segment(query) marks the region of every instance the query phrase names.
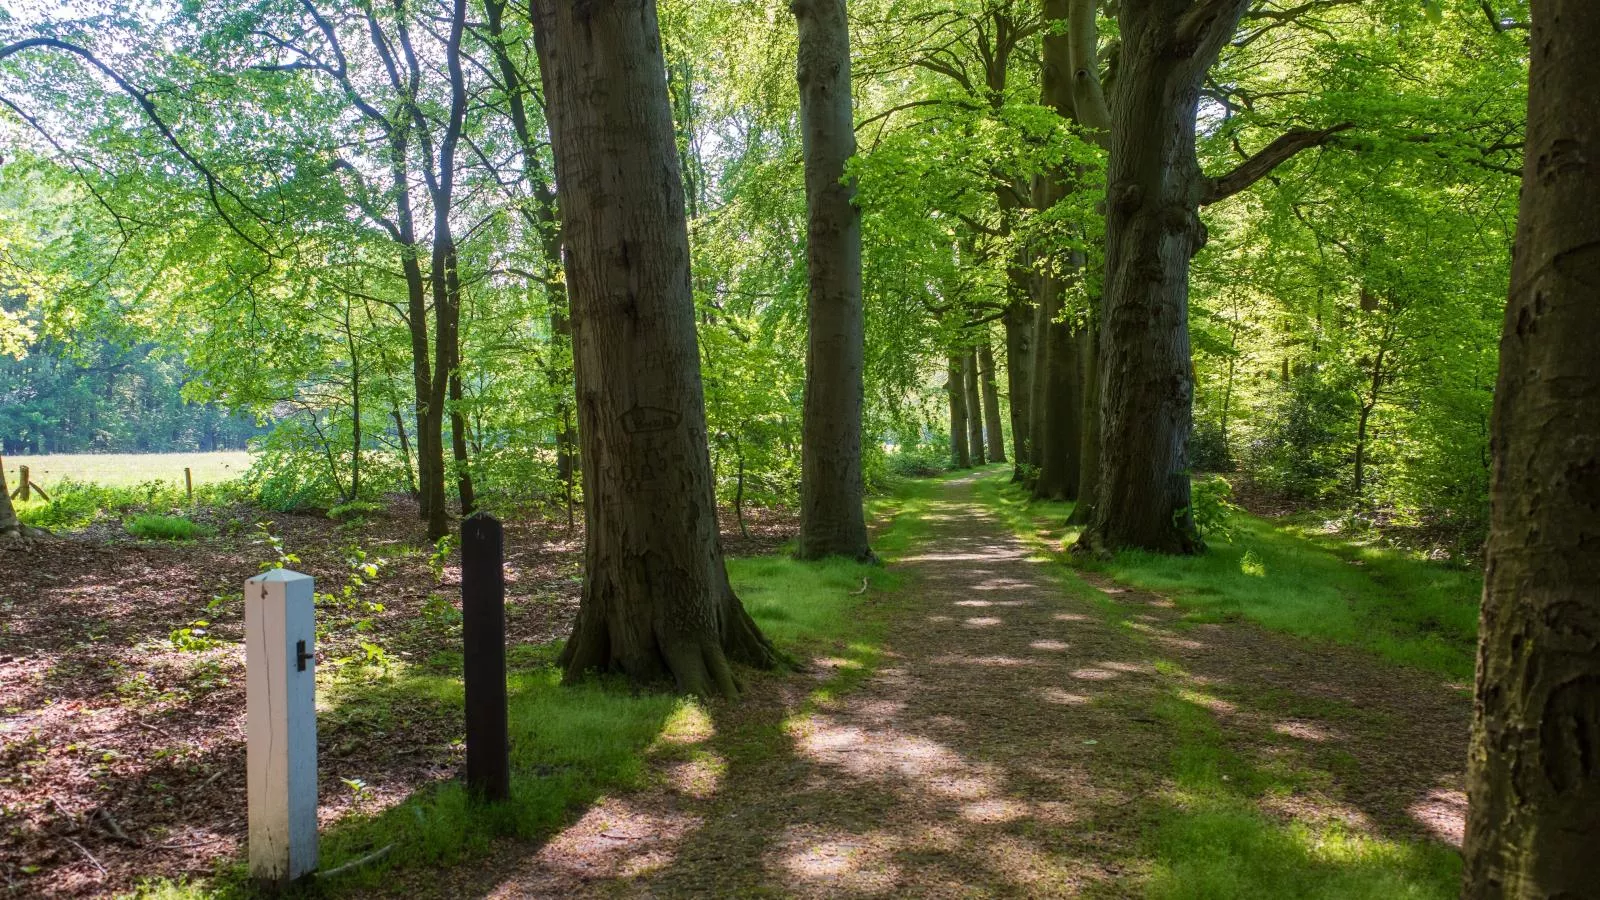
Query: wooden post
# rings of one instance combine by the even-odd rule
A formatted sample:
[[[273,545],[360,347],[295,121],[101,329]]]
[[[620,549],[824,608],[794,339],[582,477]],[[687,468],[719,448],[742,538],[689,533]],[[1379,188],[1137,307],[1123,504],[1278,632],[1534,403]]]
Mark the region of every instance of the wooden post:
[[[280,887],[316,870],[318,858],[313,578],[278,568],[245,581],[247,659],[248,795],[249,867],[254,880]]]
[[[189,503],[193,505],[194,495],[192,476],[192,471],[190,467],[185,467],[184,472],[186,488]]]
[[[510,788],[504,604],[503,527],[492,515],[479,511],[462,522],[461,571],[463,615],[467,780],[470,795],[489,802],[508,799]]]
[[[19,482],[20,500],[27,501],[31,499],[30,468],[24,464],[19,467]]]

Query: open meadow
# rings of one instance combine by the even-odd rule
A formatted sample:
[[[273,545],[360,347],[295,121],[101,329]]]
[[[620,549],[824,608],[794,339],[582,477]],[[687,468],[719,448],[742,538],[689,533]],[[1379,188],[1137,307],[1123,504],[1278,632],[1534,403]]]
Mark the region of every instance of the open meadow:
[[[251,455],[245,451],[219,451],[215,452],[123,454],[59,454],[5,457],[3,464],[7,483],[15,490],[20,466],[29,466],[31,480],[48,490],[54,484],[67,479],[110,487],[130,486],[152,481],[166,481],[182,486],[185,468],[191,468],[195,485],[223,482],[234,479],[245,473],[251,465]]]

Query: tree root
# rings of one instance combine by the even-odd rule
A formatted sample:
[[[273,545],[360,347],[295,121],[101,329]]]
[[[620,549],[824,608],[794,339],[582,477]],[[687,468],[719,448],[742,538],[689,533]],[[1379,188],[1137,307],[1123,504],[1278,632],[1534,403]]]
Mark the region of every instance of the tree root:
[[[34,542],[54,538],[53,534],[46,529],[23,524],[19,524],[13,528],[0,529],[0,546],[4,546],[10,549],[19,549],[27,547]]]

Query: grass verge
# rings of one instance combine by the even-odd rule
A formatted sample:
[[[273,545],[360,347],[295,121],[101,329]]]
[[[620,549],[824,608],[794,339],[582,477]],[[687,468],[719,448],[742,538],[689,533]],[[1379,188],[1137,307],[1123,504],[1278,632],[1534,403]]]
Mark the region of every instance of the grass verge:
[[[1230,537],[1209,540],[1210,551],[1202,556],[1180,557],[1126,551],[1107,561],[1072,561],[1082,568],[1101,571],[1123,583],[1165,594],[1185,609],[1187,621],[1204,622],[1244,619],[1276,631],[1366,649],[1389,661],[1443,674],[1465,684],[1473,671],[1481,575],[1397,551],[1312,536],[1242,512],[1233,513]],[[976,494],[1018,532],[1050,546],[1058,553],[1077,538],[1077,530],[1063,525],[1071,503],[1030,503],[1020,489],[993,475],[978,481]]]
[[[1315,798],[1331,774],[1278,759],[1262,765],[1246,757],[1218,724],[1203,686],[1170,660],[1155,661],[1164,687],[1145,711],[1175,737],[1169,785],[1145,801],[1149,825],[1136,857],[1127,861],[1131,875],[1117,886],[1153,900],[1233,900],[1237,898],[1316,898],[1320,900],[1441,900],[1457,896],[1460,878],[1460,855],[1438,841],[1395,839],[1350,830],[1331,815],[1286,817],[1266,812],[1271,800]],[[1269,522],[1251,518],[1239,523],[1231,542],[1214,542],[1212,557],[1173,559],[1126,553],[1095,567],[1122,581],[1164,591],[1189,610],[1190,620],[1241,617],[1297,634],[1366,646],[1391,659],[1455,673],[1460,661],[1449,654],[1421,654],[1403,641],[1362,643],[1345,631],[1308,628],[1303,617],[1319,615],[1317,604],[1346,604],[1341,596],[1320,591],[1291,607],[1292,615],[1260,608],[1273,602],[1273,590],[1290,591],[1318,573],[1372,604],[1380,600],[1380,580],[1348,581],[1365,575],[1358,566],[1352,576],[1340,555],[1303,535],[1275,531]],[[1077,532],[1062,525],[1072,506],[1068,503],[1033,503],[1002,477],[986,476],[975,485],[975,495],[1035,549],[1053,558],[1051,573],[1063,588],[1094,606],[1112,623],[1127,619],[1127,612],[1076,579],[1074,563],[1061,549]],[[1425,587],[1460,602],[1455,574],[1411,559],[1384,559],[1384,576],[1422,591]],[[1437,594],[1398,613],[1391,631],[1406,635],[1405,615],[1438,600]],[[1251,553],[1265,571],[1243,573],[1241,561]],[[1238,578],[1256,579],[1240,590]],[[1148,641],[1140,632],[1128,631],[1135,640]]]
[[[1447,900],[1458,895],[1461,859],[1454,849],[1434,841],[1392,840],[1351,830],[1334,820],[1285,822],[1260,812],[1262,798],[1293,793],[1298,786],[1297,772],[1260,769],[1230,749],[1210,711],[1200,704],[1181,669],[1166,663],[1160,667],[1169,690],[1150,710],[1177,738],[1172,785],[1160,800],[1146,848],[1153,864],[1144,894],[1152,900],[1225,900],[1248,897],[1320,898],[1332,900]]]

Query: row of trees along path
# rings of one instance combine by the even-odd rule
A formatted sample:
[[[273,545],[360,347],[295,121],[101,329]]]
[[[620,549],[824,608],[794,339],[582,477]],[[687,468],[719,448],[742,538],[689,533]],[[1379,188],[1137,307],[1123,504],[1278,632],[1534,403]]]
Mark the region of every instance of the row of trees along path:
[[[694,317],[683,192],[654,1],[562,4],[541,0],[530,6],[549,121],[560,215],[533,221],[546,234],[558,224],[566,262],[588,539],[582,611],[562,658],[570,677],[605,669],[707,695],[736,696],[732,662],[771,668],[778,658],[729,587],[718,542]],[[1494,416],[1493,527],[1490,535],[1467,884],[1471,896],[1584,896],[1594,889],[1587,869],[1600,816],[1600,516],[1600,380],[1587,339],[1596,332],[1600,275],[1600,106],[1595,94],[1600,11],[1584,0],[1531,0],[1532,83],[1522,211]],[[1058,329],[1047,292],[1034,318],[1034,366],[1024,393],[1018,357],[1010,360],[1013,410],[1026,392],[1031,415],[1014,456],[1019,465],[1054,446],[1093,462],[1077,485],[1089,517],[1080,544],[1094,553],[1132,547],[1185,554],[1204,550],[1194,529],[1188,472],[1193,390],[1188,329],[1188,263],[1205,239],[1198,208],[1247,187],[1300,150],[1329,142],[1349,125],[1291,130],[1227,173],[1206,176],[1195,157],[1199,93],[1222,49],[1248,16],[1292,15],[1244,0],[1123,0],[1115,6],[1120,36],[1114,89],[1105,97],[1094,0],[1046,3],[1053,37],[1046,45],[1045,101],[1108,148],[1104,290],[1087,339]],[[861,324],[859,218],[840,175],[851,150],[848,24],[842,0],[797,0],[798,64],[807,187],[810,291],[800,553],[869,558],[860,508]],[[391,64],[394,113],[376,108],[348,80],[336,30],[311,10],[331,58],[311,67],[333,78],[356,110],[385,124],[397,205],[407,202],[404,157],[413,143],[425,150],[424,182],[435,207],[430,273],[436,334],[429,360],[417,248],[405,216],[372,215],[391,225],[410,291],[417,413],[430,533],[444,533],[442,420],[449,396],[457,399],[459,283],[449,211],[466,94],[461,47],[469,25],[468,0],[454,0],[441,24],[451,91],[442,123],[427,122]],[[128,93],[187,163],[203,174],[219,215],[268,260],[276,254],[228,214],[258,213],[183,145],[150,96],[79,45],[36,36],[0,48],[0,60],[28,50],[76,55]],[[1071,493],[1073,465],[1042,467],[1049,493]],[[1064,170],[1042,180],[1045,192],[1067,189],[1078,173]],[[19,535],[15,515],[0,502],[0,533]],[[979,411],[965,375],[949,392]],[[1051,421],[1077,407],[1078,436]],[[1007,308],[1008,349],[1025,323]],[[509,90],[527,83],[497,58]],[[489,4],[488,28],[498,31],[504,6]],[[461,506],[470,510],[473,490],[462,469]],[[376,52],[392,47],[373,19]],[[1069,278],[1077,258],[1055,268]]]

